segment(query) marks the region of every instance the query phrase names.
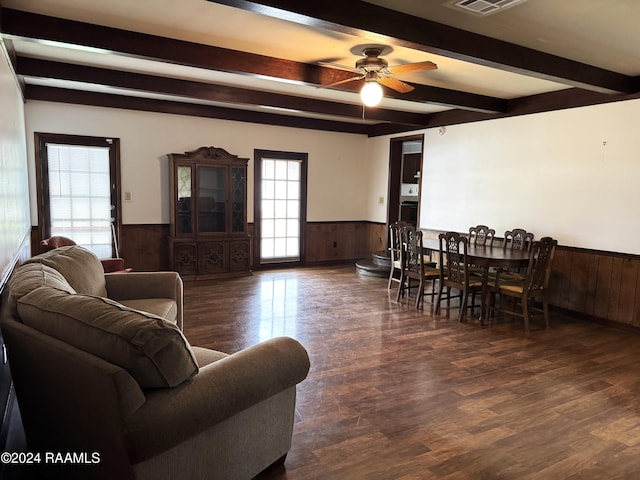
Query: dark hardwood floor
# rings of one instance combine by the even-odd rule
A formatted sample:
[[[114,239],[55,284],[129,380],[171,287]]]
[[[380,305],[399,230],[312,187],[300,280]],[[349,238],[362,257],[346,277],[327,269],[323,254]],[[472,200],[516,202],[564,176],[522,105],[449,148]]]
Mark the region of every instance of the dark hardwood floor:
[[[552,313],[550,330],[544,329],[542,319],[532,322],[532,332],[525,336],[521,320],[508,318],[482,328],[477,321],[457,322],[457,309],[444,310],[436,317],[428,297],[423,311],[416,311],[412,301],[394,302],[394,292],[387,292],[386,279],[359,276],[351,266],[256,272],[254,276],[213,283],[187,282],[185,290],[185,334],[191,343],[231,353],[273,336],[288,335],[298,339],[309,351],[312,366],[308,378],[299,385],[293,445],[283,468],[259,475],[258,480],[367,479],[431,479],[464,480],[493,479],[640,479],[640,335]]]

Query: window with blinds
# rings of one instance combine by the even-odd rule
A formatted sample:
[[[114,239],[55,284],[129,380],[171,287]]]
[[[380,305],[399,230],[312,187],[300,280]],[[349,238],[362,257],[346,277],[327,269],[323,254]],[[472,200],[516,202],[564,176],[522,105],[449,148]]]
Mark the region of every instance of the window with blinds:
[[[100,258],[112,257],[113,247],[113,226],[110,180],[110,170],[109,147],[102,147],[55,144],[47,143],[47,154],[50,228],[50,236],[59,235],[71,238],[78,244],[89,248]]]

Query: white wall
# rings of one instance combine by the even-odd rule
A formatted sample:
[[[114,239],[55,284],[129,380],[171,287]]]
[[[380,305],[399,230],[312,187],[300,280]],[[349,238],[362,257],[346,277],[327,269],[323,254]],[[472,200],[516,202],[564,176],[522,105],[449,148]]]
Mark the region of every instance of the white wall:
[[[362,180],[367,136],[244,123],[230,121],[96,107],[80,106],[28,100],[26,107],[27,140],[31,185],[35,185],[33,132],[59,133],[121,138],[122,192],[131,191],[133,199],[122,203],[123,224],[148,224],[169,223],[169,187],[167,153],[181,153],[205,146],[221,147],[233,154],[249,158],[248,217],[253,222],[253,149],[277,150],[309,153],[307,221],[355,221],[367,219],[367,184]],[[37,212],[32,208],[32,223],[37,225]],[[31,204],[35,206],[36,192],[32,187]]]
[[[640,99],[610,104],[447,127],[442,136],[437,129],[426,130],[420,219],[420,227],[442,230],[466,231],[470,225],[485,224],[495,228],[498,235],[511,228],[520,227],[534,232],[538,238],[547,234],[558,239],[560,244],[585,248],[640,254],[640,134]]]
[[[640,254],[640,220],[638,215],[640,175],[640,136],[636,133],[640,120],[640,100],[610,104],[447,127],[442,136],[437,128],[404,133],[395,137],[424,132],[425,144],[420,215],[420,227],[441,230],[466,231],[470,225],[483,223],[492,226],[500,236],[508,229],[519,227],[532,231],[538,236],[551,235],[564,245],[628,253]],[[123,223],[168,223],[168,181],[166,153],[188,151],[204,145],[218,146],[241,156],[252,158],[254,148],[303,152],[309,152],[308,221],[365,220],[386,223],[390,136],[367,138],[363,136],[141,112],[30,101],[26,107],[27,132],[31,181],[33,185],[33,131],[117,137],[121,139],[123,190],[133,191],[133,202],[123,202]],[[253,219],[253,165],[250,161],[249,188],[249,221]],[[37,221],[32,208],[32,223]]]
[[[30,233],[27,175],[26,162],[24,111],[22,97],[18,84],[10,68],[5,49],[0,39],[0,103],[2,110],[0,116],[0,285],[10,272],[21,246]]]

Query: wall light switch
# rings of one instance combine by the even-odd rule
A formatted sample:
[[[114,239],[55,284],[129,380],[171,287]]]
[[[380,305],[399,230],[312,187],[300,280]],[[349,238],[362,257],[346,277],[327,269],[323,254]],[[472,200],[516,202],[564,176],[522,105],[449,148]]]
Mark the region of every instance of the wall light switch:
[[[124,194],[124,200],[127,201],[132,201],[132,192],[128,191],[125,191]]]
[[[384,204],[384,196],[379,196],[379,203],[380,205]]]

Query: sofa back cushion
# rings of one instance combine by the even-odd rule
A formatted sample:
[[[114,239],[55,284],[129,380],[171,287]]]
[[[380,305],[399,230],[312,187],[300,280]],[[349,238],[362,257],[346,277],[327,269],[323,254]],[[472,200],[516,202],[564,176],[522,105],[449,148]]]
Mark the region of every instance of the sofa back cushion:
[[[44,286],[55,288],[70,293],[76,293],[66,280],[62,274],[56,270],[40,263],[31,263],[22,265],[16,269],[8,284],[8,294],[6,306],[3,305],[3,311],[15,319],[18,315],[17,308],[17,301],[25,295],[38,288]]]
[[[78,293],[106,297],[107,295],[103,268],[101,263],[97,256],[89,250],[80,246],[68,246],[55,249],[40,255],[28,259],[24,264],[36,263],[40,263],[54,269],[62,274],[72,288]]]
[[[126,370],[142,388],[157,388],[174,387],[189,379],[198,372],[198,365],[190,346],[180,330],[174,325],[152,314],[131,309],[103,297],[70,293],[50,287],[41,287],[24,296],[18,301],[17,310],[24,324],[103,359]]]

